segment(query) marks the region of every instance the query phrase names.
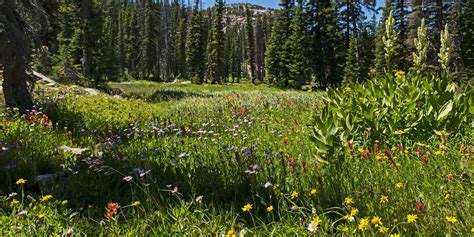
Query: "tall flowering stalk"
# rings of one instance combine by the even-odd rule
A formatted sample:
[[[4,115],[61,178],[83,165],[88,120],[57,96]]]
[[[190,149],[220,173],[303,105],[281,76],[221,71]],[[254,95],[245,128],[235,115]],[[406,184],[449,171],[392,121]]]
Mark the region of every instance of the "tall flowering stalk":
[[[417,75],[421,75],[423,73],[427,56],[429,44],[429,42],[427,38],[427,28],[425,24],[425,19],[423,18],[421,22],[421,24],[418,28],[417,38],[414,39],[414,43],[416,50],[417,51],[413,53],[413,66],[415,71]]]
[[[385,22],[385,29],[386,35],[384,35],[382,39],[385,47],[385,53],[386,69],[386,73],[392,75],[393,73],[393,69],[392,62],[395,52],[395,46],[397,39],[397,34],[394,28],[395,22],[393,17],[393,13],[391,10],[390,13],[386,21]]]
[[[438,57],[439,57],[438,61],[440,64],[442,72],[446,74],[449,72],[449,66],[451,62],[453,46],[453,42],[451,36],[449,32],[449,27],[447,23],[444,30],[441,33],[441,46],[439,54],[438,52]]]

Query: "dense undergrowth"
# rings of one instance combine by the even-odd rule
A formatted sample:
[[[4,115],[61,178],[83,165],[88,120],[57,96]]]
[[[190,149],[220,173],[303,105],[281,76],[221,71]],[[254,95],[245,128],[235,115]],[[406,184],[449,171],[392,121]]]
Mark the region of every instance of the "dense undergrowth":
[[[407,105],[414,98],[431,98],[433,82],[427,81],[427,87],[411,85],[409,76],[396,80],[391,78],[330,91],[326,94],[279,90],[263,86],[226,86],[166,85],[144,82],[110,84],[109,89],[120,94],[121,98],[103,94],[92,97],[79,88],[61,86],[57,89],[40,86],[37,90],[38,110],[17,118],[5,114],[2,118],[0,173],[0,227],[2,234],[76,234],[221,235],[241,234],[256,235],[352,235],[465,236],[471,234],[474,222],[471,212],[473,208],[472,111],[472,96],[456,89],[436,102],[435,112],[412,126],[405,125],[428,108],[424,102],[417,101],[414,106]],[[379,83],[394,88],[394,92],[378,90],[370,83]],[[324,126],[318,125],[319,118],[336,127],[319,133]],[[452,109],[441,116],[448,105],[452,100]],[[381,112],[378,120],[370,117]],[[370,121],[378,121],[373,127]]]

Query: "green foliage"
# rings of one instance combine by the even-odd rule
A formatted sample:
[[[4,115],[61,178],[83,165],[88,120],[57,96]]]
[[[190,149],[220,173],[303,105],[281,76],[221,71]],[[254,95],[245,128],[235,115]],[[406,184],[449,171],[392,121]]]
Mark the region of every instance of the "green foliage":
[[[206,73],[207,79],[213,83],[221,83],[224,75],[222,66],[224,63],[224,42],[225,38],[222,24],[223,18],[224,4],[222,0],[216,0],[216,4],[212,11],[213,13],[212,22],[212,26],[210,30],[210,34],[209,41],[207,45],[207,71]]]
[[[204,65],[205,59],[205,44],[204,40],[205,38],[203,26],[204,27],[203,13],[199,9],[199,0],[196,0],[194,9],[193,10],[188,28],[188,31],[186,45],[186,63],[187,67],[188,75],[194,83],[201,84],[204,82],[204,75],[205,69]]]
[[[415,142],[423,142],[436,135],[433,131],[445,131],[449,134],[467,134],[470,130],[470,114],[473,108],[470,104],[472,100],[472,91],[468,92],[457,91],[455,85],[451,82],[429,77],[418,77],[410,75],[406,76],[399,72],[396,77],[377,78],[362,84],[355,84],[350,87],[329,90],[328,95],[325,99],[325,105],[321,112],[316,114],[313,121],[314,137],[317,146],[323,154],[332,154],[337,150],[343,150],[347,142],[353,140],[359,142],[374,143],[378,141],[386,143],[402,137]]]
[[[358,58],[356,37],[353,36],[350,41],[349,48],[347,52],[345,65],[344,70],[344,77],[343,84],[346,85],[359,82],[360,80],[360,60],[359,56]]]

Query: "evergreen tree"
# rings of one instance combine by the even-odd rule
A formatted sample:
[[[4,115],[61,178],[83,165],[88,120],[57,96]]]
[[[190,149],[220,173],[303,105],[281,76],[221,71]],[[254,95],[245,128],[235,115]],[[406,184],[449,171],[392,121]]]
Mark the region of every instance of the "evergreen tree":
[[[327,86],[331,84],[336,85],[341,81],[343,75],[341,66],[345,56],[344,45],[340,43],[343,41],[343,36],[338,25],[338,17],[335,5],[331,0],[310,0],[307,5],[309,31],[311,38],[311,48],[310,46],[312,62],[313,65],[312,70],[317,83],[321,86]]]
[[[249,75],[252,81],[252,83],[255,83],[256,72],[255,65],[255,39],[253,23],[253,18],[248,7],[245,8],[246,24],[246,33],[247,53],[248,63],[250,67],[250,73]]]
[[[290,29],[292,1],[288,0],[282,0],[280,4],[282,8],[277,14],[273,27],[271,36],[268,43],[265,62],[267,69],[266,76],[269,83],[275,84],[286,87],[288,86],[288,81],[290,77],[289,61],[291,57],[290,46],[288,39],[291,34]]]
[[[290,25],[291,31],[291,35],[289,38],[291,50],[291,55],[289,68],[292,82],[292,86],[296,88],[300,88],[305,84],[309,83],[311,79],[311,68],[309,50],[309,38],[305,28],[306,24],[305,19],[303,12],[303,0],[298,0],[298,3],[295,7],[295,12]]]
[[[344,69],[344,77],[343,84],[345,85],[353,83],[357,83],[360,79],[360,66],[359,59],[357,51],[357,41],[355,36],[352,36],[350,41],[348,50],[347,51]]]
[[[195,0],[195,5],[191,16],[187,38],[186,47],[186,60],[188,68],[188,74],[191,79],[194,83],[202,84],[204,82],[204,78],[205,46],[203,27],[203,18],[202,13],[199,9],[200,0]]]
[[[474,78],[474,0],[466,0],[464,7],[464,11],[462,16],[463,20],[462,25],[462,56],[465,66],[465,71],[468,78]]]
[[[217,84],[222,83],[222,79],[224,75],[223,69],[224,61],[224,48],[223,48],[225,41],[223,29],[223,18],[224,4],[222,0],[216,0],[215,6],[213,10],[212,21],[212,25],[210,31],[210,35],[207,50],[207,77],[211,82]]]
[[[186,67],[186,45],[187,23],[187,13],[186,8],[183,3],[182,5],[181,4],[182,8],[180,11],[179,16],[179,20],[177,28],[177,34],[175,50],[175,58],[177,66],[177,70],[176,75],[184,79],[187,75]]]

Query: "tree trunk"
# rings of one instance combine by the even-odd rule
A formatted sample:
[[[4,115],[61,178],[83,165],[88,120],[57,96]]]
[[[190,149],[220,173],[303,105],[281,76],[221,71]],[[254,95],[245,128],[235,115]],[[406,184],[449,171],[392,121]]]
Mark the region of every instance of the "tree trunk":
[[[24,63],[16,63],[13,65],[7,65],[4,67],[3,78],[3,91],[5,98],[5,104],[9,107],[14,107],[18,108],[22,111],[32,108],[33,104],[32,98],[30,92],[28,88],[27,81],[28,76],[26,73],[26,68]]]
[[[19,108],[22,111],[29,109],[33,106],[32,98],[27,83],[28,76],[26,72],[27,61],[29,56],[29,45],[25,31],[25,26],[20,16],[16,11],[16,6],[14,0],[0,0],[0,64],[3,65],[3,89],[6,106]]]

